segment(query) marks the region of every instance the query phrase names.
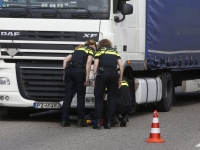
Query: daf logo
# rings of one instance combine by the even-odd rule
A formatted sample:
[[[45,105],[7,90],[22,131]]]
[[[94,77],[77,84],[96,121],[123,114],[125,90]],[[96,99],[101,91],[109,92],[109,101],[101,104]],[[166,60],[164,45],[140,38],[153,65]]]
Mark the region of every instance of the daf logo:
[[[200,88],[200,83],[197,83],[198,88]]]
[[[87,34],[85,32],[83,38],[92,38],[97,37],[97,34]]]
[[[19,36],[20,34],[20,32],[1,32],[1,36]]]

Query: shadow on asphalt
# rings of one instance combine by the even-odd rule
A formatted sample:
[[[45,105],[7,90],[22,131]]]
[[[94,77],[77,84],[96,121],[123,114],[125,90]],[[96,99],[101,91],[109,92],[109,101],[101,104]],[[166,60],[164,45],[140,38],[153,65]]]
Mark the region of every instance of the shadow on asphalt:
[[[18,118],[9,118],[5,111],[0,110],[0,121],[17,121],[42,122],[56,122],[60,123],[61,119],[61,110],[54,110],[48,111],[32,114],[27,118],[26,119]],[[183,107],[189,105],[197,104],[200,103],[200,92],[184,93],[179,91],[178,93],[177,91],[175,95],[176,99],[175,106],[171,106],[174,107]],[[129,117],[132,118],[145,115],[151,113],[153,113],[153,105],[143,106],[145,105],[138,107],[136,113],[130,114]],[[73,112],[73,115],[70,116],[70,121],[72,124],[76,124],[77,119],[76,114],[75,116]]]
[[[38,113],[31,114],[28,118],[17,118],[9,117],[6,112],[1,112],[0,117],[0,121],[14,121],[18,122],[16,121],[31,122],[55,122],[60,123],[61,119],[61,110],[52,110],[50,111],[46,111]],[[73,115],[71,116],[70,117],[70,122],[73,124],[71,125],[76,125],[77,119],[78,118],[74,115]]]
[[[20,121],[18,120],[23,121],[35,121],[40,122],[38,121],[45,122],[49,122],[53,121],[56,122],[60,122],[61,116],[61,111],[46,111],[44,112],[43,112],[32,114],[27,118],[17,118],[13,117],[13,119],[11,116],[11,118],[8,116],[6,112],[0,114],[0,120],[3,121]]]
[[[199,92],[183,93],[179,92],[175,94],[176,100],[175,106],[178,107],[189,105],[200,103],[200,92]]]
[[[176,100],[172,107],[183,107],[191,105],[198,104],[200,103],[200,92],[196,92],[186,93],[180,91],[180,88],[179,91],[175,93],[175,96]],[[144,115],[151,113],[153,113],[155,104],[151,104],[146,106],[144,105],[142,105],[138,106],[136,113],[135,113],[128,115],[132,118]]]

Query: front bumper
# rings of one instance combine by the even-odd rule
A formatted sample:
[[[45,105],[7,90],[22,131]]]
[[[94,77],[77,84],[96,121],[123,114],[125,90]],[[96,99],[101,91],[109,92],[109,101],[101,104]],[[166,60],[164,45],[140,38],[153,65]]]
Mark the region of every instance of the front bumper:
[[[29,108],[34,108],[33,105],[34,107],[34,102],[38,102],[37,101],[24,99],[23,96],[22,98],[19,92],[0,92],[0,95],[7,96],[11,97],[10,98],[9,100],[0,100],[0,107],[14,107],[18,108],[18,107],[22,108],[20,107]],[[94,108],[94,102],[92,101],[88,101],[90,102],[85,102],[85,108]],[[71,106],[71,108],[76,108],[77,106],[77,96],[75,96],[72,101]],[[86,94],[86,99],[89,98],[91,98],[95,96],[92,94]],[[60,102],[60,103],[62,107],[63,102]]]

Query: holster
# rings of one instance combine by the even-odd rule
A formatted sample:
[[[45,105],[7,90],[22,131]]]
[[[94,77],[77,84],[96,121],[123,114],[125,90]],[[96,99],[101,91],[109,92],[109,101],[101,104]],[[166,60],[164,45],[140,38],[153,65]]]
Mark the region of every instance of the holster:
[[[86,69],[84,68],[82,68],[84,73],[86,74]]]
[[[104,70],[104,68],[102,67],[98,67],[98,70],[101,74]]]
[[[100,75],[103,71],[103,67],[99,67],[98,65],[97,70],[97,75]]]
[[[65,69],[69,68],[69,66],[70,66],[68,62],[67,61]]]

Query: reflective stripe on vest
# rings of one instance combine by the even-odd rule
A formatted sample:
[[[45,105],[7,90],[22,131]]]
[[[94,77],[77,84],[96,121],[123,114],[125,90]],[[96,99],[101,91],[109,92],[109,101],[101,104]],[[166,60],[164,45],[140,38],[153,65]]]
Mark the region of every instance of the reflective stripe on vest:
[[[76,50],[81,50],[86,52],[88,54],[94,55],[94,54],[93,50],[89,49],[86,47],[81,47]]]
[[[101,49],[97,52],[95,56],[101,56],[103,54],[109,54],[113,55],[120,56],[118,52],[116,50],[112,49],[109,49],[103,48]]]
[[[129,86],[127,82],[124,80],[122,80],[122,82],[121,86]],[[105,89],[105,92],[107,92],[107,86]]]
[[[122,80],[122,82],[121,86],[129,86],[128,83],[124,80]]]

